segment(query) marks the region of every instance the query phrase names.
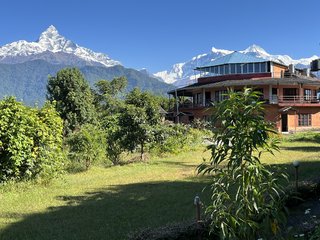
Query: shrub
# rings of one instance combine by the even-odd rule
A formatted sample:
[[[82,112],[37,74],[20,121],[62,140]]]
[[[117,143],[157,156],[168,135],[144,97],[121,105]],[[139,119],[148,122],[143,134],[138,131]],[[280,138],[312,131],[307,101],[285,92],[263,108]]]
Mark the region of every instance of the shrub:
[[[284,189],[281,182],[288,177],[279,171],[278,173],[268,170],[267,167],[260,163],[259,158],[264,151],[272,152],[278,150],[276,138],[270,138],[269,134],[275,132],[270,124],[265,121],[263,115],[263,102],[259,102],[259,94],[248,89],[243,92],[230,92],[229,98],[216,105],[214,119],[220,123],[220,127],[214,134],[215,143],[210,146],[212,154],[209,164],[205,162],[198,167],[199,173],[208,173],[212,174],[212,185],[211,183],[212,200],[206,211],[212,219],[211,228],[213,232],[219,228],[221,239],[255,239],[259,238],[268,239],[275,239],[281,236],[281,227],[285,220],[285,215],[283,211],[284,205]]]
[[[62,140],[62,135],[63,123],[52,105],[48,103],[40,110],[25,106],[11,97],[0,101],[0,181],[5,182],[9,180],[13,180],[32,179],[38,177],[45,179],[49,179],[55,176],[61,172],[63,167]]]
[[[70,135],[67,139],[66,142],[69,148],[69,155],[70,159],[74,162],[78,162],[84,165],[86,170],[91,166],[93,162],[102,161],[105,157],[105,133],[99,128],[91,124],[84,124],[79,130],[72,133]]]
[[[211,134],[206,131],[192,128],[186,125],[179,124],[175,124],[171,125],[162,124],[154,128],[154,140],[150,147],[152,152],[156,154],[171,153],[176,154],[182,151],[187,150],[191,150],[195,148],[201,144],[203,140],[203,137],[209,134]]]

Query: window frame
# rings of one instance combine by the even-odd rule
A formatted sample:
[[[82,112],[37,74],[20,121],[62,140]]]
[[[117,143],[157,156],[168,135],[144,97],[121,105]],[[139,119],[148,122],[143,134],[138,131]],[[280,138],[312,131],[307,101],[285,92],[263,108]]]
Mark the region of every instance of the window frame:
[[[299,113],[298,116],[298,125],[299,127],[303,127],[312,126],[312,114],[310,113]]]

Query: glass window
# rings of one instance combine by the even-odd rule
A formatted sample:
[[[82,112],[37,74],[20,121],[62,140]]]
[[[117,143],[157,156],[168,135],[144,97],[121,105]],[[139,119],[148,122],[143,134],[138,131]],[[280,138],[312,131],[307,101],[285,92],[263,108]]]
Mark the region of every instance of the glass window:
[[[264,62],[265,63],[261,63],[261,71],[262,73],[266,72],[266,63]]]
[[[236,71],[236,64],[231,64],[230,66],[230,70],[231,72],[229,73],[234,74]]]
[[[202,104],[202,93],[196,93],[194,96],[194,102],[197,106],[197,104]]]
[[[260,63],[254,63],[254,72],[256,73],[260,73],[261,72],[260,69]]]
[[[229,74],[229,65],[225,65],[225,74]]]
[[[221,90],[219,91],[215,91],[215,101],[218,102],[219,102],[227,98],[227,90]]]
[[[313,125],[311,123],[311,119],[312,115],[310,114],[299,114],[298,119],[298,125],[301,126],[309,126]]]
[[[214,68],[214,73],[217,74],[218,74],[218,67],[216,65]]]
[[[247,70],[248,65],[247,67],[248,64],[243,64],[242,69],[243,69],[242,72],[244,73],[248,73],[248,68]]]
[[[249,63],[248,66],[248,71],[249,73],[253,73],[253,63]]]
[[[236,73],[239,73],[240,75],[241,71],[241,64],[236,64]]]
[[[304,99],[307,100],[311,100],[312,96],[312,90],[310,89],[304,89]]]
[[[224,66],[219,66],[219,74],[223,75],[224,73]]]

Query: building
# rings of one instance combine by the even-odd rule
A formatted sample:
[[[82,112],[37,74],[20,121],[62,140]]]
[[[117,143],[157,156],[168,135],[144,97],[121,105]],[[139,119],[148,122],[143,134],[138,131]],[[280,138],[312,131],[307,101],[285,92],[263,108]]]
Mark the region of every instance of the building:
[[[215,60],[209,66],[199,67],[194,70],[201,73],[196,83],[170,91],[169,94],[175,98],[177,103],[174,109],[174,113],[175,121],[189,123],[196,118],[205,120],[208,116],[212,114],[212,107],[217,102],[223,100],[228,89],[236,91],[240,91],[245,87],[250,87],[262,93],[262,99],[265,103],[265,119],[274,123],[279,132],[292,132],[313,129],[320,129],[320,102],[318,96],[320,85],[320,79],[310,75],[309,69],[296,69],[293,65],[287,66],[279,61],[273,61],[255,57],[238,52],[234,52]]]

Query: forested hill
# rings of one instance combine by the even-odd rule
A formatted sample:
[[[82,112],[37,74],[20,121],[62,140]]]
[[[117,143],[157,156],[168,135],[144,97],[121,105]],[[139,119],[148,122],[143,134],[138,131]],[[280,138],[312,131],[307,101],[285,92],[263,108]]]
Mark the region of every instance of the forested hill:
[[[1,84],[0,91],[0,98],[7,96],[15,96],[17,100],[22,101],[29,105],[33,105],[37,103],[41,105],[45,100],[46,92],[46,87],[49,75],[54,75],[63,68],[73,66],[52,64],[43,60],[35,60],[14,64],[0,64],[0,80]],[[102,79],[111,80],[115,77],[124,76],[128,79],[128,91],[135,87],[139,87],[143,90],[147,90],[156,94],[165,94],[168,90],[173,89],[171,85],[161,82],[145,73],[118,65],[110,67],[96,66],[84,66],[79,68],[92,87],[96,81]]]

